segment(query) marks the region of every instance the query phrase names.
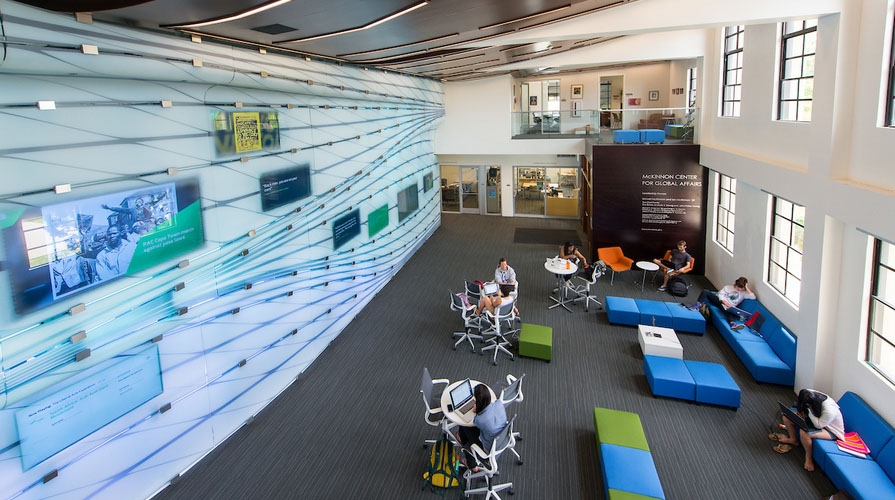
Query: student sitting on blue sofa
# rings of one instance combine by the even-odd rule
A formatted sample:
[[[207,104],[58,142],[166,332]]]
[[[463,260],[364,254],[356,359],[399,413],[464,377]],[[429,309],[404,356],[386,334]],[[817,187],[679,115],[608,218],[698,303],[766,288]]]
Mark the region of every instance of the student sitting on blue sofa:
[[[743,328],[744,324],[736,322],[745,319],[744,316],[748,317],[749,313],[737,307],[744,299],[756,299],[756,297],[749,287],[747,278],[743,277],[739,277],[735,282],[733,286],[729,285],[726,286],[716,293],[707,290],[703,290],[695,306],[697,310],[704,303],[710,303],[723,310],[733,330],[738,330]]]
[[[805,470],[813,471],[815,467],[813,456],[813,439],[820,439],[832,440],[839,439],[844,439],[845,427],[843,417],[838,405],[833,399],[822,392],[803,388],[799,393],[796,405],[796,411],[803,419],[808,420],[819,430],[811,433],[799,428],[784,414],[783,423],[787,432],[786,436],[776,433],[769,434],[770,439],[779,443],[772,449],[781,454],[789,452],[794,446],[802,445],[806,455],[804,465]],[[799,439],[795,440],[797,430]]]

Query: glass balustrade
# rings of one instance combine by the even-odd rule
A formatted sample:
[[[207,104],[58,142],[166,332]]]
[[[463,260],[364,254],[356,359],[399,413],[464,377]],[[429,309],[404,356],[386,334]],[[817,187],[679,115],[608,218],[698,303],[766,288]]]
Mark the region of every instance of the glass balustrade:
[[[698,108],[638,108],[636,109],[613,109],[593,110],[577,109],[573,110],[516,112],[512,113],[512,139],[587,138],[598,144],[643,143],[697,143],[698,122],[699,112]],[[643,130],[650,131],[642,134]]]

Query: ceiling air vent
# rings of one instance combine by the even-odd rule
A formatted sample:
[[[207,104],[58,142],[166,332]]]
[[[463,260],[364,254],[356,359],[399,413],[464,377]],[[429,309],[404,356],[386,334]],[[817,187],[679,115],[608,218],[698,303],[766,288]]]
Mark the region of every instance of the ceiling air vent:
[[[294,31],[297,29],[280,24],[272,24],[263,26],[252,28],[252,30],[271,35],[277,35]]]

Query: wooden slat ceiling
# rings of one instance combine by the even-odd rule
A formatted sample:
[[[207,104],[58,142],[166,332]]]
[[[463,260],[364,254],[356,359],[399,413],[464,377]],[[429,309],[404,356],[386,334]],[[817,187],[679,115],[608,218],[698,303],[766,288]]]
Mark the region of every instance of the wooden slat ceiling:
[[[200,35],[207,39],[279,49],[447,81],[457,81],[501,74],[500,66],[526,60],[533,60],[601,42],[605,39],[548,41],[519,45],[502,45],[500,36],[618,6],[637,0],[272,0],[76,0],[70,1],[22,0],[34,6],[62,12],[89,12],[98,20]],[[236,19],[227,19],[263,6],[271,8]],[[485,42],[485,47],[468,47],[471,41]],[[552,74],[563,68],[548,68]]]

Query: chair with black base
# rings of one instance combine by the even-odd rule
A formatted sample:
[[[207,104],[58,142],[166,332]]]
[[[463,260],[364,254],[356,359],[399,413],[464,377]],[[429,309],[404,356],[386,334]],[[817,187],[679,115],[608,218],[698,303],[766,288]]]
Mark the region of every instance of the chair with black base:
[[[451,311],[459,312],[464,322],[464,331],[457,331],[452,333],[452,338],[458,338],[454,344],[452,349],[456,350],[459,344],[468,341],[472,351],[475,352],[475,345],[472,339],[482,340],[483,337],[479,334],[472,333],[472,330],[481,330],[481,320],[480,316],[476,315],[476,305],[469,303],[464,303],[462,297],[458,294],[456,294],[449,290],[451,298]]]
[[[516,414],[510,420],[507,425],[494,439],[490,450],[486,452],[477,444],[473,444],[470,449],[479,469],[476,473],[468,469],[464,475],[466,482],[466,489],[464,493],[464,498],[473,495],[485,495],[485,499],[501,499],[497,492],[509,489],[510,495],[514,494],[512,482],[497,484],[493,484],[494,476],[499,475],[498,459],[506,450],[510,450],[516,456],[517,464],[521,465],[523,461],[514,448],[516,443],[516,433],[514,433],[514,425]],[[486,483],[485,487],[471,488],[473,481],[483,479]]]

